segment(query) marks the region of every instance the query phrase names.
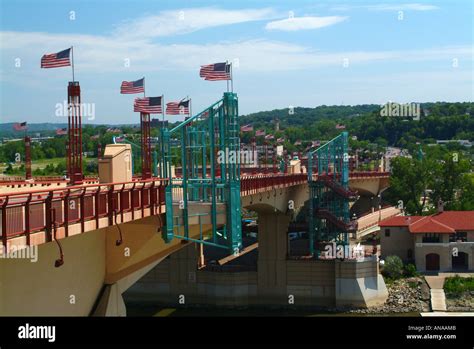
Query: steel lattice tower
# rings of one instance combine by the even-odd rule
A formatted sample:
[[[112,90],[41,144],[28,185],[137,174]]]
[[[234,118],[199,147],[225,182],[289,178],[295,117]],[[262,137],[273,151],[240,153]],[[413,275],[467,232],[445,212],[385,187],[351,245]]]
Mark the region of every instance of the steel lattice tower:
[[[170,130],[163,128],[161,132],[161,159],[160,163],[161,175],[169,179],[169,183],[166,189],[166,228],[163,232],[163,237],[166,242],[170,242],[174,237],[228,249],[233,253],[240,251],[242,246],[240,185],[240,144],[238,114],[238,101],[236,93],[226,92],[222,99]],[[199,237],[191,237],[189,231],[190,220],[199,226],[201,232]],[[182,175],[180,179],[172,178],[171,165],[181,165]],[[210,235],[205,237],[202,231],[203,221],[208,222],[211,227]],[[224,154],[234,154],[234,161],[219,161]],[[178,137],[181,141],[180,147],[172,146]],[[226,216],[225,223],[218,223],[224,214]],[[210,210],[203,209],[210,206]]]
[[[315,150],[308,153],[308,181],[310,189],[310,207],[309,222],[310,254],[315,255],[315,245],[323,241],[337,241],[344,244],[348,244],[348,234],[354,230],[354,226],[350,220],[349,202],[355,199],[357,195],[349,190],[348,141],[348,132],[343,132],[338,136]]]

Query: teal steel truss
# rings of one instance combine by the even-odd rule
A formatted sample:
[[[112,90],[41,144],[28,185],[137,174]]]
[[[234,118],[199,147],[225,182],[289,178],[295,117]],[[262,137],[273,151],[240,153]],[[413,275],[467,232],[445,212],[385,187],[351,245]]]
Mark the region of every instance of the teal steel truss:
[[[173,237],[229,249],[234,254],[242,249],[240,185],[240,145],[238,111],[238,99],[236,93],[226,92],[222,99],[172,129],[162,128],[160,138],[161,153],[160,162],[160,175],[170,181],[165,190],[166,212],[166,228],[162,233],[165,241],[170,242]],[[175,170],[176,176],[172,175]]]
[[[356,198],[356,194],[349,190],[349,177],[348,132],[343,132],[338,136],[316,149],[308,153],[308,180],[310,192],[309,236],[310,240],[310,254],[315,255],[315,249],[321,242],[330,241],[335,241],[344,244],[348,244],[348,234],[354,231],[355,226],[350,219],[350,210],[349,203]]]

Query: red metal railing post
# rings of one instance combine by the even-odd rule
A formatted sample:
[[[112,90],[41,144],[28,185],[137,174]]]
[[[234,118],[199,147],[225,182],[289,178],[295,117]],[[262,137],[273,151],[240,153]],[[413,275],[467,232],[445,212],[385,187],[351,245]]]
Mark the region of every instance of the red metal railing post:
[[[1,205],[2,210],[1,214],[2,220],[2,225],[1,223],[2,231],[2,243],[4,247],[5,251],[7,247],[7,220],[6,209],[9,199],[9,197],[6,197],[3,202],[2,207]]]
[[[94,195],[94,201],[95,199],[94,206],[94,215],[96,223],[96,229],[100,228],[99,227],[99,221],[100,203],[100,193],[101,189],[100,184],[97,190]]]
[[[150,215],[155,215],[156,211],[155,203],[156,201],[155,196],[156,198],[155,182],[153,181],[150,187]]]
[[[80,196],[80,200],[79,198],[80,204],[80,218],[81,232],[82,234],[85,230],[85,216],[84,197],[87,189],[85,188],[84,188]]]
[[[123,184],[121,190],[120,188],[119,201],[120,201],[119,203],[120,207],[119,205],[120,212],[121,222],[122,224],[124,221],[123,210],[124,212],[124,206],[123,201],[124,203],[123,197],[125,186],[125,184]]]
[[[113,222],[114,208],[115,210],[114,204],[114,200],[113,196],[114,192],[114,185],[111,185],[109,188],[108,192],[107,196],[108,194],[107,200],[108,198],[108,206],[107,210],[109,225],[113,225],[114,221]]]
[[[134,182],[130,191],[130,202],[131,210],[132,220],[136,219],[135,218],[135,214],[134,199],[134,194],[136,183],[137,182]]]
[[[25,219],[24,224],[25,228],[26,244],[28,247],[30,244],[30,203],[32,198],[32,194],[30,193],[25,203],[25,216],[24,214]]]
[[[69,202],[70,194],[70,189],[68,189],[65,196],[64,195],[63,208],[63,213],[64,211],[63,218],[63,224],[65,233],[65,237],[67,237],[69,236],[68,232],[69,224],[69,214],[70,200]]]
[[[144,216],[144,212],[145,200],[144,195],[145,183],[143,183],[141,189],[140,187],[140,191],[141,213],[141,218],[145,217]]]
[[[53,191],[50,191],[45,201],[45,234],[46,242],[51,242],[52,240],[52,224],[53,224],[51,215],[52,213],[52,205]]]

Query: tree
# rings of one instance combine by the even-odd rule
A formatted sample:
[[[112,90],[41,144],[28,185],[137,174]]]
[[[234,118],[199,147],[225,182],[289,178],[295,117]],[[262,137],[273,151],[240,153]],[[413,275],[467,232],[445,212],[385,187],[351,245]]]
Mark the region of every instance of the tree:
[[[448,211],[459,205],[456,199],[458,193],[463,193],[464,189],[467,189],[468,184],[466,180],[466,173],[469,171],[470,165],[468,161],[461,158],[459,153],[448,154],[443,157],[443,159],[437,162],[434,168],[435,174],[432,188],[431,198],[433,203],[437,203],[441,200]]]
[[[390,187],[387,198],[393,205],[398,205],[399,201],[402,201],[406,213],[417,215],[422,215],[426,208],[428,196],[428,190],[433,182],[433,173],[431,169],[433,168],[433,161],[426,159],[421,160],[404,157],[399,157],[392,160],[392,174],[390,182]]]

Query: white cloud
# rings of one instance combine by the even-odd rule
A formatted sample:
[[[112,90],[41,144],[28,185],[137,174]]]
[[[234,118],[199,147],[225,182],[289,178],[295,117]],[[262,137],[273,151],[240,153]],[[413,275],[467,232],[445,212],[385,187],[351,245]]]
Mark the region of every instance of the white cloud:
[[[428,4],[410,3],[406,3],[402,4],[389,4],[367,5],[343,5],[335,6],[331,7],[331,10],[340,11],[348,11],[354,9],[364,9],[374,11],[428,11],[437,10],[440,8],[437,6]]]
[[[382,11],[398,11],[403,10],[408,11],[406,10],[417,11],[430,11],[439,9],[439,7],[434,5],[414,3],[410,3],[406,4],[383,4],[367,6],[369,10]]]
[[[198,70],[200,65],[220,61],[238,59],[240,64],[239,70],[243,72],[287,71],[305,69],[311,69],[328,66],[342,66],[343,59],[348,58],[350,67],[373,62],[394,62],[445,61],[448,67],[455,56],[462,64],[463,59],[471,61],[474,48],[470,45],[437,47],[428,49],[400,50],[323,52],[310,47],[279,41],[270,41],[261,39],[232,42],[222,42],[202,45],[196,44],[160,44],[145,40],[130,39],[103,36],[17,32],[0,32],[0,42],[2,42],[2,78],[14,77],[23,72],[30,72],[32,77],[45,77],[45,72],[39,68],[40,57],[46,52],[56,52],[74,44],[75,64],[77,74],[94,74],[108,72],[136,72],[143,73],[148,71],[169,70]],[[14,61],[16,57],[22,58],[23,66],[19,69],[14,67]],[[126,68],[124,64],[125,59],[130,59],[130,67]],[[58,69],[59,75],[64,69]],[[48,72],[48,77],[53,72]]]
[[[344,21],[349,17],[337,16],[315,17],[309,16],[304,17],[296,17],[279,20],[270,22],[264,27],[268,30],[295,31],[301,30],[318,29],[323,27],[330,26]]]
[[[121,23],[114,32],[114,35],[120,37],[137,37],[142,38],[159,37],[190,33],[207,28],[253,21],[266,20],[273,18],[276,14],[272,8],[254,9],[229,10],[214,8],[189,8],[187,9],[168,11],[163,11],[156,15],[147,16]]]

